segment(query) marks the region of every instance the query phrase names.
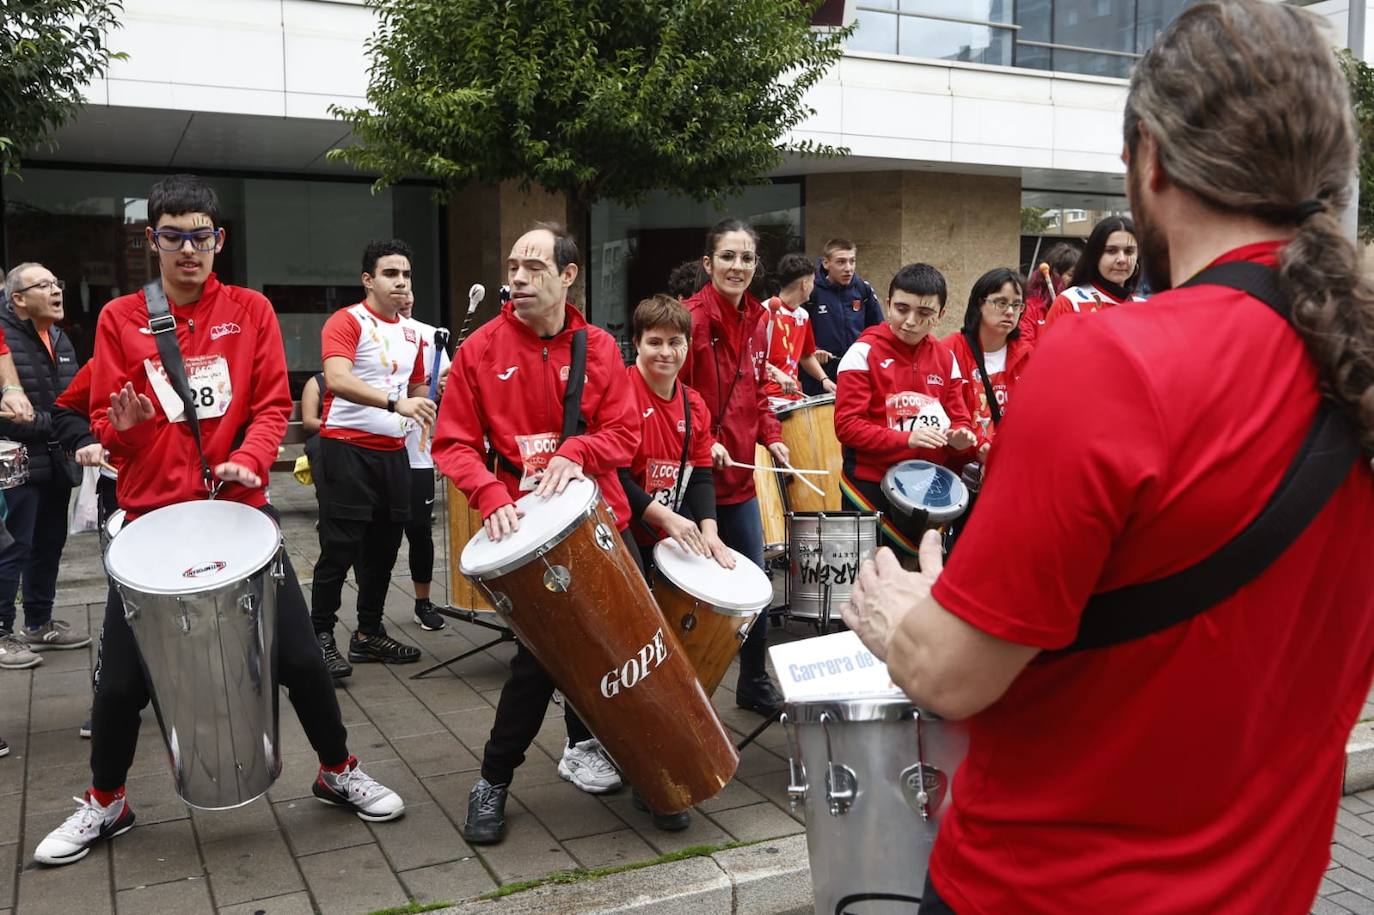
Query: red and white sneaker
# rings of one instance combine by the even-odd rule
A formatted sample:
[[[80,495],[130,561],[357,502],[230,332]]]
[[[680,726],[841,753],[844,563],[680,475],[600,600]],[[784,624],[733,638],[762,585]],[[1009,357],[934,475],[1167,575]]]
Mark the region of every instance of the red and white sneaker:
[[[37,846],[34,857],[37,862],[48,865],[63,865],[72,863],[85,857],[94,843],[100,839],[111,839],[123,834],[134,826],[135,816],[122,793],[107,806],[101,806],[88,789],[84,798],[73,798],[79,805],[77,810],[60,826],[47,835]]]
[[[323,803],[353,810],[359,818],[367,821],[380,822],[397,819],[405,813],[404,804],[397,794],[366,774],[360,767],[356,758],[350,757],[347,768],[341,773],[333,773],[322,768],[312,789],[315,797]]]

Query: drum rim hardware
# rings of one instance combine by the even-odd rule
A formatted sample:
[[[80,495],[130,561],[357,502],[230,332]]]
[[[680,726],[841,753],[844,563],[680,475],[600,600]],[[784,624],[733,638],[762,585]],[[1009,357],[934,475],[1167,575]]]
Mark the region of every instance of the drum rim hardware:
[[[122,533],[133,529],[134,522],[125,521],[115,535],[111,536],[103,558],[103,563],[106,573],[124,595],[125,588],[147,595],[161,597],[195,597],[232,583],[227,581],[208,589],[203,582],[198,587],[195,579],[189,579],[187,584],[169,588],[158,588],[136,580],[112,566],[112,555],[116,564],[120,556],[114,551]],[[146,514],[165,512],[184,506],[216,505],[226,507],[229,512],[252,512],[249,516],[269,524],[275,536],[273,549],[262,559],[243,563],[241,577],[253,577],[273,563],[281,564],[284,553],[284,539],[278,523],[268,515],[242,503],[203,499],[169,505]],[[270,574],[279,582],[284,581],[284,568],[274,568]],[[217,508],[212,511],[225,511]]]
[[[825,745],[827,761],[826,780],[826,801],[831,816],[841,816],[847,813],[856,801],[858,794],[857,775],[851,767],[835,763],[828,724],[832,719],[828,711],[821,711],[817,719],[820,726]]]
[[[835,393],[825,393],[817,395],[813,395],[796,400],[779,407],[771,412],[779,416],[791,412],[809,407],[835,402]]]
[[[509,560],[499,567],[477,571],[465,567],[460,557],[460,572],[472,579],[479,581],[503,577],[539,559],[560,545],[591,516],[597,513],[600,503],[600,488],[594,481],[588,480],[591,485],[587,506],[572,517],[542,545]]]
[[[755,577],[747,571],[755,569],[758,573],[756,580],[761,583],[758,598],[736,600],[721,604],[721,594],[710,595],[690,580],[671,573],[672,563],[665,564],[664,556],[679,558],[676,554],[680,554],[690,560],[694,554],[688,554],[669,537],[657,542],[653,549],[653,563],[658,575],[675,587],[695,600],[698,604],[711,607],[714,612],[727,616],[750,617],[765,610],[773,597],[772,585],[766,574],[741,553],[731,549],[736,562],[736,569],[746,570],[740,573],[730,570],[728,574]],[[714,559],[705,560],[714,564]]]
[[[930,522],[939,525],[944,525],[959,518],[967,511],[971,493],[960,476],[947,468],[922,459],[906,459],[892,466],[884,475],[880,485],[884,495],[895,510],[909,518],[915,516],[917,511],[924,513]],[[936,475],[948,477],[952,492],[959,496],[948,506],[930,506],[924,505],[908,507],[906,495],[898,490],[895,481],[902,468],[913,467],[919,465],[919,471],[929,467]],[[894,494],[900,494],[902,498],[894,498]]]
[[[777,718],[783,727],[785,739],[788,749],[788,767],[789,779],[787,789],[790,810],[796,811],[803,803],[809,793],[809,782],[799,742],[792,733],[791,720],[784,709]]]

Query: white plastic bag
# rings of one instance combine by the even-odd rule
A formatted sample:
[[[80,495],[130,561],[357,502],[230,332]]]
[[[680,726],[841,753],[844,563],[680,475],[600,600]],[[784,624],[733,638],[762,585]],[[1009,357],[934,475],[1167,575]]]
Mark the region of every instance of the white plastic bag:
[[[68,533],[75,534],[98,530],[98,505],[97,484],[99,477],[99,467],[83,467],[83,479],[73,504]]]

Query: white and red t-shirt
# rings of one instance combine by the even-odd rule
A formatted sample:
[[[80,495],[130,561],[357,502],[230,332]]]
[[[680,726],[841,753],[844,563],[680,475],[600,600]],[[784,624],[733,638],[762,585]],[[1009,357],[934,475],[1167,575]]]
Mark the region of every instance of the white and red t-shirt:
[[[423,383],[427,385],[432,381],[435,351],[434,342],[435,327],[411,318],[402,318],[402,323],[416,328],[420,341],[420,353],[419,358],[424,372]],[[421,430],[420,425],[412,422],[406,435],[405,442],[411,469],[432,469],[434,465],[430,451],[432,443],[427,440],[424,448],[420,448]],[[450,357],[445,350],[440,356],[440,375],[450,364]]]
[[[770,313],[768,363],[781,371],[796,383],[797,389],[792,395],[784,393],[782,386],[769,378],[765,381],[764,392],[768,397],[788,400],[800,400],[803,396],[800,383],[800,361],[815,352],[816,347],[813,327],[806,309],[802,305],[790,310],[777,296],[765,303]]]
[[[422,358],[421,333],[414,323],[407,323],[398,317],[388,318],[370,309],[364,301],[331,314],[322,331],[322,361],[334,357],[344,357],[352,360],[352,374],[370,386],[406,398],[409,385],[423,383],[426,379]],[[405,447],[405,437],[415,422],[384,408],[357,404],[326,391],[323,403],[321,436],[376,450],[399,450]]]
[[[1109,309],[1128,301],[1146,301],[1143,297],[1136,295],[1125,297],[1117,296],[1097,285],[1090,284],[1069,287],[1057,296],[1054,302],[1046,313],[1042,330],[1052,325],[1060,318],[1067,314],[1086,314]]]
[[[630,465],[632,476],[641,488],[657,501],[674,511],[678,510],[693,468],[710,467],[713,439],[710,427],[710,416],[704,401],[698,393],[679,381],[675,386],[673,398],[663,399],[650,386],[636,365],[632,364],[625,369],[642,421],[639,447]],[[685,389],[691,412],[691,438],[683,479],[679,480],[686,426],[682,396]]]
[[[1324,872],[1343,780],[1345,743],[1374,677],[1374,473],[1360,460],[1314,522],[1276,562],[1237,594],[1188,622],[1123,645],[1033,660],[997,702],[969,719],[970,744],[934,849],[930,869],[939,894],[959,913],[1307,913]],[[1051,650],[1071,643],[1090,595],[1170,575],[1209,556],[1251,522],[1279,483],[1310,427],[1319,398],[1318,374],[1300,337],[1278,314],[1240,291],[1209,285],[1160,293],[1147,308],[1125,308],[1067,325],[1046,338],[1018,388],[1016,406],[999,429],[997,449],[977,509],[932,593],[940,604],[976,628],[1004,640]],[[1220,259],[1273,262],[1280,241],[1241,247]]]
[[[950,349],[929,334],[913,346],[902,342],[885,323],[867,328],[845,354],[838,367],[835,406],[835,432],[845,451],[845,470],[861,481],[880,482],[887,469],[901,460],[917,458],[948,465],[960,454],[947,447],[911,449],[909,445],[910,433],[920,424],[947,432],[953,429],[974,430],[964,393],[965,379]]]
[[[956,332],[941,340],[952,352],[963,376],[968,380],[965,386],[966,401],[979,438],[979,447],[993,439],[995,431],[985,385],[971,346],[962,332]],[[984,360],[993,394],[1004,417],[1010,404],[1012,391],[1024,370],[1034,346],[1023,337],[1017,337],[999,350],[984,353]]]

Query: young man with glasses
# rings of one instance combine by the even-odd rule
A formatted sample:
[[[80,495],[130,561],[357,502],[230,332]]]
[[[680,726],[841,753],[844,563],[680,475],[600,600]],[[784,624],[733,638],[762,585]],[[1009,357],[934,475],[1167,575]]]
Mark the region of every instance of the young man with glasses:
[[[155,184],[148,198],[148,242],[158,251],[160,275],[191,387],[214,387],[219,396],[197,413],[204,454],[215,478],[216,498],[255,506],[276,519],[264,486],[292,408],[280,327],[270,301],[255,291],[221,284],[211,268],[225,241],[215,193],[201,178],[178,174]],[[130,521],[161,507],[208,497],[201,462],[180,401],[166,382],[142,290],[110,301],[100,312],[92,373],[91,428],[119,465],[117,497]],[[74,813],[38,844],[34,857],[39,863],[63,866],[85,857],[94,842],[123,834],[133,826],[134,815],[125,798],[124,783],[136,751],[141,713],[150,697],[120,593],[110,586],[95,675],[91,754],[92,784]],[[405,812],[398,795],[367,776],[347,750],[347,733],[289,555],[284,553],[284,580],[278,590],[276,637],[277,674],[321,763],[312,791],[321,802],[351,810],[367,822],[393,820]]]
[[[82,649],[91,643],[89,634],[72,631],[68,623],[52,617],[62,550],[66,541],[71,490],[81,481],[81,472],[70,453],[85,451],[88,459],[98,463],[102,448],[93,438],[86,418],[54,409],[58,398],[77,374],[77,359],[72,343],[56,324],[64,318],[63,283],[40,263],[20,263],[6,277],[6,308],[0,311],[0,320],[19,379],[36,409],[31,423],[0,417],[0,437],[24,444],[28,459],[28,480],[5,491],[6,526],[15,541],[0,552],[0,641],[13,636],[23,649],[17,653],[0,647],[0,667],[32,667],[42,660],[36,653],[56,649]],[[15,632],[16,599],[22,578],[25,625]]]

